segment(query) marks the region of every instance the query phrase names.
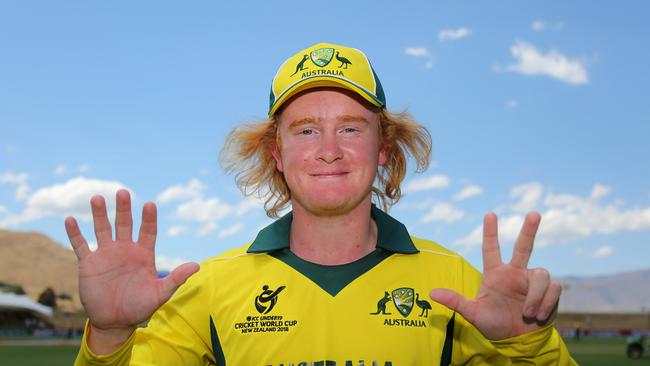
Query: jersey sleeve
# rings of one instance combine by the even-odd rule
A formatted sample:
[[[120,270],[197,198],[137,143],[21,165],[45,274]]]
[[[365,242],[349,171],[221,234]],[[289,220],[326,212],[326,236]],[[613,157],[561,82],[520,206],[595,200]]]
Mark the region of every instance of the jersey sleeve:
[[[452,352],[452,365],[561,365],[577,365],[570,355],[562,339],[556,329],[551,325],[533,332],[504,340],[492,341],[485,338],[477,329],[461,316],[457,314],[454,330],[454,338]],[[464,296],[473,297],[478,293],[481,282],[481,274],[463,259],[459,276],[462,280]]]
[[[212,288],[210,278],[202,263],[202,270],[195,274],[184,284],[180,287],[170,300],[158,309],[145,327],[138,328],[125,344],[113,353],[106,355],[95,355],[88,346],[85,332],[79,353],[75,362],[75,366],[92,366],[107,365],[116,366],[135,365],[139,366],[150,365],[211,365],[215,363],[211,345],[208,304],[211,304]]]

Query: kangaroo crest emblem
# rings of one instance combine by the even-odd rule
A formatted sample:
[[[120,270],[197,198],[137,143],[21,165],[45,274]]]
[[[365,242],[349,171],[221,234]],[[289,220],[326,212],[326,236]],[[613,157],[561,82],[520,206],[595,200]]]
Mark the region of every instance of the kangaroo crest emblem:
[[[391,294],[392,299],[397,309],[403,317],[407,317],[413,309],[414,301],[414,290],[411,288],[398,288],[393,290]]]
[[[314,64],[320,67],[324,67],[329,64],[333,57],[334,53],[334,48],[321,48],[316,50],[315,50],[310,53],[310,58]]]

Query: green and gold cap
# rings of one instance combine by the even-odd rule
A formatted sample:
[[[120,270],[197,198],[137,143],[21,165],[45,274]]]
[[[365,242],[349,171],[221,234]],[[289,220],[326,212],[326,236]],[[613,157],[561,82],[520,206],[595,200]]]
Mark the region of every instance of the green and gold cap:
[[[292,96],[302,91],[317,87],[339,87],[354,91],[375,106],[382,108],[386,107],[386,102],[384,92],[380,82],[366,55],[360,50],[344,46],[326,43],[319,43],[299,52],[285,61],[280,67],[273,80],[270,95],[269,116],[273,116],[280,106]]]

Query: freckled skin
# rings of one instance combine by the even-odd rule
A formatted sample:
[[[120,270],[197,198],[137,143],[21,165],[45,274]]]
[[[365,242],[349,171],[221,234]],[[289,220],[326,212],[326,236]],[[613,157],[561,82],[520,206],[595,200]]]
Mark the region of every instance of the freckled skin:
[[[379,143],[379,116],[362,98],[341,89],[327,88],[319,88],[304,92],[291,99],[284,107],[279,117],[280,150],[273,152],[278,170],[283,173],[291,191],[293,207],[297,205],[309,212],[318,216],[334,216],[346,214],[358,206],[364,199],[368,199],[378,166],[385,163],[385,154]]]

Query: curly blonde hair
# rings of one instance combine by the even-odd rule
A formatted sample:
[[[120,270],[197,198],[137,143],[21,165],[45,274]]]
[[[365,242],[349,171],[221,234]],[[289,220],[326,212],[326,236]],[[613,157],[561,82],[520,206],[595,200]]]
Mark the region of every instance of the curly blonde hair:
[[[280,211],[287,207],[291,199],[291,192],[281,172],[277,170],[271,151],[280,147],[278,128],[279,119],[277,114],[272,117],[258,123],[247,123],[239,126],[230,133],[220,154],[220,161],[226,173],[236,173],[236,183],[244,195],[256,195],[264,200],[264,205],[267,215],[272,218],[277,218]],[[408,112],[394,113],[382,109],[378,111],[380,122],[379,127],[380,145],[385,147],[387,162],[377,168],[376,186],[372,186],[372,191],[385,211],[398,202],[402,195],[400,185],[406,174],[408,156],[412,157],[416,165],[415,172],[423,172],[428,168],[432,150],[431,135],[425,127],[416,122]]]

